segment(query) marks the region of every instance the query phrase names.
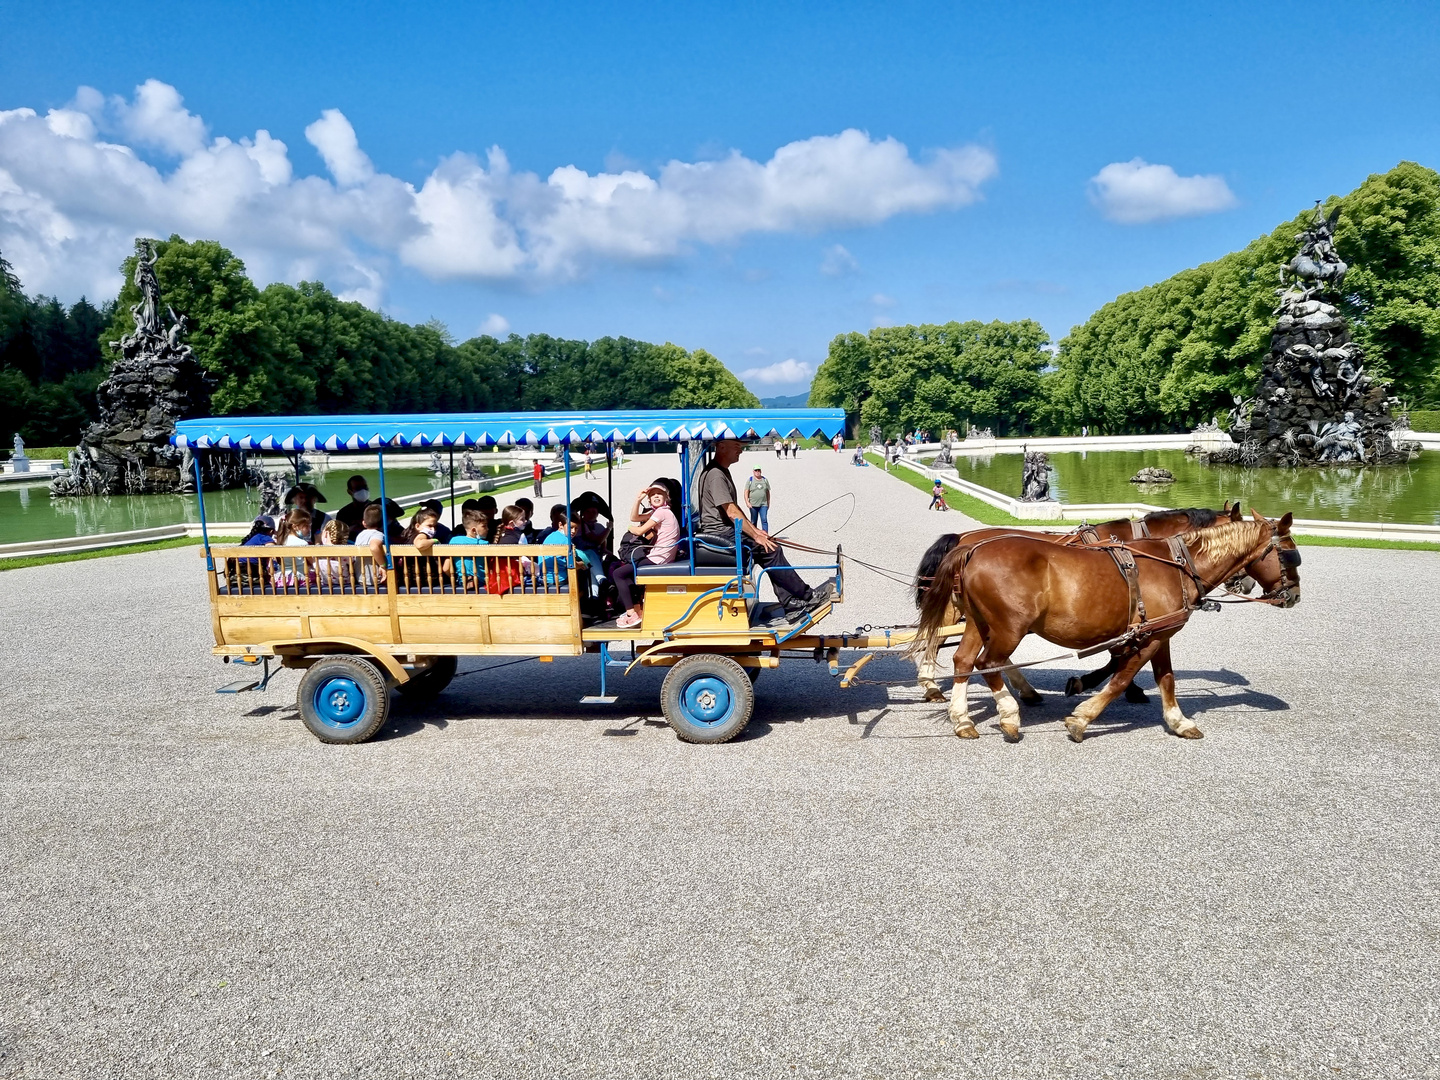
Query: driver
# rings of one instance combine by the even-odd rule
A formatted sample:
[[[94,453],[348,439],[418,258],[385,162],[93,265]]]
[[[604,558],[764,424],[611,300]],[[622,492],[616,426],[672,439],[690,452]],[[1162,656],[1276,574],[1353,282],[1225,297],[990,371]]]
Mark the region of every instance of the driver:
[[[767,575],[783,608],[787,620],[793,620],[831,600],[834,593],[833,583],[828,581],[815,588],[809,587],[789,565],[783,551],[766,531],[753,524],[738,505],[737,490],[728,468],[740,459],[742,445],[739,440],[725,439],[716,441],[712,460],[706,465],[700,480],[699,537],[715,551],[696,546],[695,562],[707,565],[724,565],[733,561],[734,523],[738,522],[744,534],[744,547],[754,560],[767,569]]]

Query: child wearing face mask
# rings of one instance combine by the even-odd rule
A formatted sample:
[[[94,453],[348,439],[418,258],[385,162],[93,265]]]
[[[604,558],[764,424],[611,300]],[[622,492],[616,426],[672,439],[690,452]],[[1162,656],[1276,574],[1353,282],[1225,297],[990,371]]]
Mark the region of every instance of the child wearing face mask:
[[[308,511],[296,507],[283,516],[275,533],[275,544],[285,547],[308,547],[311,542],[312,517]],[[273,583],[277,589],[294,588],[299,581],[307,581],[312,587],[315,583],[315,569],[312,562],[286,558],[273,560]]]
[[[435,544],[439,514],[434,508],[422,505],[416,512],[402,535],[401,543],[415,546],[422,556],[430,556]],[[438,588],[440,584],[440,561],[435,558],[421,558],[402,562],[413,562],[413,576],[419,580],[411,582],[400,581],[401,583],[422,587]]]

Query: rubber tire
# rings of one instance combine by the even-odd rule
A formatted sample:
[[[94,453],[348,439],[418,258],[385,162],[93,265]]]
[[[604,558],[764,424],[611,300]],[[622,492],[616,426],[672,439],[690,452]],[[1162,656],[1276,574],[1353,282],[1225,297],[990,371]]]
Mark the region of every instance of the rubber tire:
[[[389,717],[390,691],[383,676],[375,664],[359,656],[337,655],[320,660],[306,670],[300,681],[297,698],[300,715],[306,727],[320,741],[331,744],[358,744],[373,738],[384,726]],[[334,713],[327,717],[324,712],[321,695],[328,687],[361,694],[361,701],[353,719],[337,719]]]
[[[440,656],[433,658],[432,665],[406,682],[397,686],[398,692],[407,699],[420,702],[433,700],[443,692],[456,675],[458,664],[458,656]]]
[[[698,654],[684,657],[668,671],[661,690],[662,713],[680,740],[691,743],[711,745],[727,742],[745,730],[753,713],[754,690],[745,668],[728,656],[710,654]],[[708,722],[692,711],[700,705],[693,701],[687,705],[687,689],[693,693],[709,690],[711,702],[719,695],[721,703],[719,714]]]

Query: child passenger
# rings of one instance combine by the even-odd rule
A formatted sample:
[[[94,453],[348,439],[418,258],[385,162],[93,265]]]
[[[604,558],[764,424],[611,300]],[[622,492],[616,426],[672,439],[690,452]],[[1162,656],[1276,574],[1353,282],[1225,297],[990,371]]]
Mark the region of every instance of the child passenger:
[[[350,560],[346,559],[343,564],[338,558],[323,558],[318,561],[317,571],[320,584],[332,592],[350,584]],[[321,529],[320,543],[324,546],[342,546],[348,544],[349,530],[345,523],[337,518],[329,518]]]
[[[489,545],[491,528],[488,516],[478,509],[464,510],[462,521],[463,533],[451,537],[449,545]],[[483,559],[466,558],[452,560],[463,583],[463,589],[467,592],[485,591],[485,571]]]
[[[306,510],[296,507],[283,516],[275,534],[276,544],[285,547],[308,547],[311,542],[311,514]],[[314,561],[287,558],[272,560],[273,585],[278,589],[291,588],[302,582],[312,586],[316,583]]]
[[[632,525],[629,533],[644,537],[653,537],[653,543],[643,562],[657,565],[671,562],[677,553],[680,534],[679,522],[669,505],[670,491],[666,484],[657,482],[643,492],[637,502],[635,516],[645,516],[643,524]],[[619,593],[620,603],[627,609],[616,621],[617,628],[625,629],[639,626],[643,619],[643,604],[635,599],[635,579],[636,563],[624,560],[614,571],[613,580]]]
[[[366,567],[364,574],[365,584],[385,584],[385,534],[382,530],[385,526],[384,511],[379,502],[373,502],[365,507],[362,517],[362,528],[355,538],[354,545],[369,549],[373,565]]]

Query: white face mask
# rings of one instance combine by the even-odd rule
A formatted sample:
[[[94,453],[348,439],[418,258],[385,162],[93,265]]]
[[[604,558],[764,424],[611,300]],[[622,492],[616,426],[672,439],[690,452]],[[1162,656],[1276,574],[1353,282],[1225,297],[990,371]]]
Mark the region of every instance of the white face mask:
[[[367,488],[361,488],[352,493],[352,500],[359,502],[364,503],[369,501],[369,492]]]

